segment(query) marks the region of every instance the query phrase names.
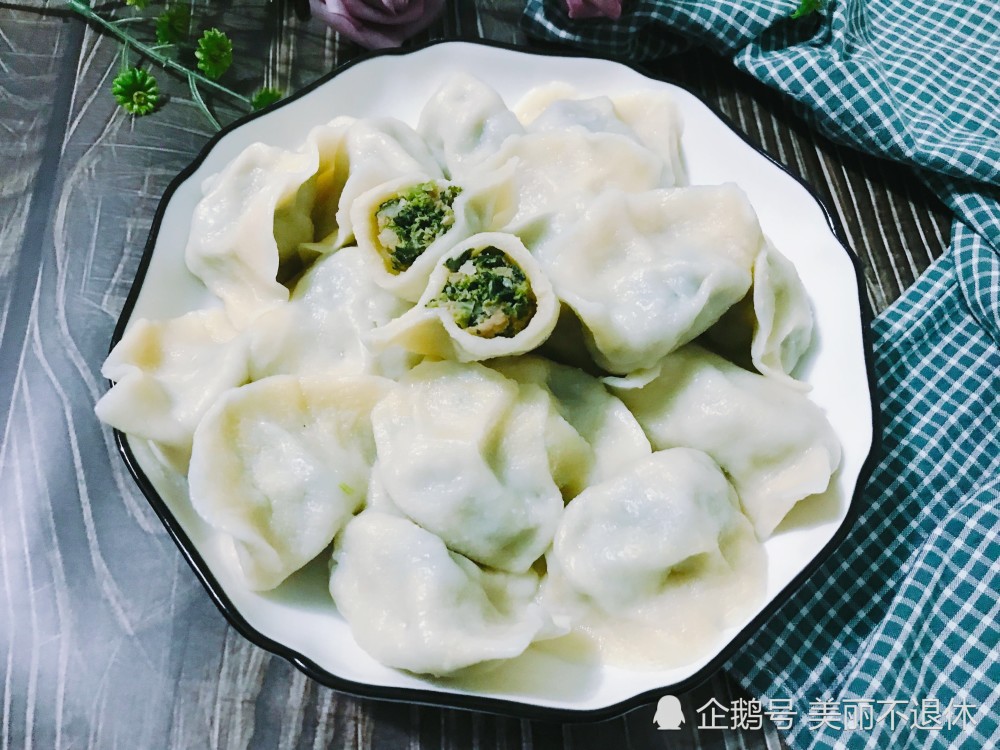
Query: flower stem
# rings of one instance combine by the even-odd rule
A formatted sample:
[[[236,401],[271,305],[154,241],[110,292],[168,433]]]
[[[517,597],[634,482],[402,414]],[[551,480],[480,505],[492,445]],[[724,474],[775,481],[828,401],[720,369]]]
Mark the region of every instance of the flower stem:
[[[188,77],[189,86],[193,99],[203,114],[217,130],[221,130],[221,125],[212,114],[205,103],[197,86],[197,83],[193,75]]]
[[[139,41],[121,29],[113,22],[108,21],[95,12],[88,3],[81,0],[66,0],[66,6],[91,21],[123,43],[132,47],[144,56],[154,61],[162,67],[176,72],[187,78],[189,82],[204,85],[244,105],[248,110],[252,108],[251,100],[212,80],[176,62],[158,51],[159,44],[155,47]],[[204,102],[198,102],[200,106],[204,108]]]

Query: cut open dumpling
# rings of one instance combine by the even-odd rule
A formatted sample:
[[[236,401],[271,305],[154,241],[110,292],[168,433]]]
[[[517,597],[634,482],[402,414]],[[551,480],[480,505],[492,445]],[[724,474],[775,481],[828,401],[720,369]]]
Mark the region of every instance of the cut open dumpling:
[[[656,450],[684,446],[704,451],[714,458],[732,479],[746,515],[750,518],[760,539],[768,538],[790,509],[803,498],[825,491],[840,461],[841,447],[822,410],[800,392],[774,380],[746,370],[692,343],[665,357],[656,367],[640,376],[604,380],[632,411]]]
[[[419,300],[427,285],[428,278],[439,258],[452,247],[476,233],[495,229],[508,221],[514,209],[513,164],[483,178],[454,181],[428,179],[426,175],[410,175],[381,184],[358,197],[350,211],[358,245],[372,261],[374,281],[398,296],[413,302]]]
[[[206,414],[195,433],[189,476],[190,498],[195,510],[214,528],[232,538],[244,578],[253,590],[270,590],[321,552],[364,501],[375,453],[370,424],[371,408],[392,388],[392,381],[373,376],[350,378],[302,378],[279,374],[226,392]]]
[[[551,333],[559,317],[559,304],[545,274],[517,237],[508,233],[478,233],[448,250],[438,261],[417,304],[403,315],[374,331],[369,339],[375,349],[396,344],[415,353],[467,362],[524,353],[540,346]]]
[[[544,620],[539,606],[533,602],[539,578],[532,572],[517,575],[485,570],[464,557],[448,550],[440,539],[407,519],[368,509],[351,521],[336,542],[329,590],[359,645],[382,664],[422,674],[444,675],[483,661],[516,657],[526,649],[542,628]]]
[[[423,174],[434,179],[442,177],[441,168],[422,139],[411,127],[394,118],[368,118],[356,120],[339,118],[328,125],[314,129],[309,136],[309,142],[315,144],[319,154],[319,166],[316,181],[316,201],[312,211],[316,239],[333,250],[350,244],[354,237],[351,209],[357,197],[380,184],[406,175]]]

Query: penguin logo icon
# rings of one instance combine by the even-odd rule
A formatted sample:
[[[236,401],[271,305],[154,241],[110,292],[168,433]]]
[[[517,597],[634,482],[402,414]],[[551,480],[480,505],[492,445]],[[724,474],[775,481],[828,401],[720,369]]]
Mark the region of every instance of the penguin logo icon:
[[[685,719],[681,708],[681,704],[678,698],[672,695],[665,695],[659,699],[653,721],[659,730],[678,730],[681,724],[685,723]]]

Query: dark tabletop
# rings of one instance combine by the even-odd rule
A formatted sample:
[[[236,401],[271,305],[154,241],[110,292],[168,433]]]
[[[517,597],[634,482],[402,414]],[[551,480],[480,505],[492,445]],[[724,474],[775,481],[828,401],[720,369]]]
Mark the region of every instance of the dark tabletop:
[[[97,424],[92,405],[107,386],[98,372],[141,254],[156,206],[167,184],[192,159],[214,131],[190,100],[186,84],[159,76],[169,104],[150,118],[133,119],[116,106],[108,89],[120,66],[120,46],[51,2],[0,3],[0,393],[9,395],[0,444],[0,672],[3,676],[0,747],[187,748],[648,748],[773,748],[782,746],[773,726],[754,731],[697,730],[696,711],[713,697],[725,705],[745,694],[722,672],[681,698],[689,720],[681,732],[656,733],[651,705],[599,725],[540,723],[468,712],[356,699],[318,686],[285,661],[250,644],[234,631],[211,602],[125,470],[108,429]],[[890,304],[947,245],[950,219],[944,208],[901,167],[844,149],[814,134],[782,99],[706,51],[694,51],[663,61],[655,71],[683,85],[726,114],[754,143],[816,188],[863,267],[869,301],[876,312]],[[291,12],[292,2],[211,2],[216,22],[232,32],[239,59],[231,74],[232,86],[248,93],[261,81],[292,91],[361,52],[317,23],[304,23]],[[526,45],[517,23],[521,3],[513,0],[450,2],[444,17],[419,39],[473,36]],[[210,103],[224,122],[240,113],[221,99]]]

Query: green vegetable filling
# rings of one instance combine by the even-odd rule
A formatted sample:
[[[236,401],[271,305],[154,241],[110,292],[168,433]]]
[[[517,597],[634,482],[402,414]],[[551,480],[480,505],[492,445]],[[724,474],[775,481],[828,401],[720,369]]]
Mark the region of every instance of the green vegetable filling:
[[[425,250],[454,224],[453,203],[462,190],[459,186],[449,186],[443,190],[434,182],[427,182],[415,186],[381,204],[376,213],[379,240],[384,250],[387,268],[398,274],[408,269]]]
[[[523,270],[500,249],[492,246],[480,249],[470,249],[458,256],[445,261],[445,265],[450,272],[442,291],[428,306],[447,308],[458,326],[473,334],[484,338],[513,337],[528,325],[537,308],[537,301]]]

